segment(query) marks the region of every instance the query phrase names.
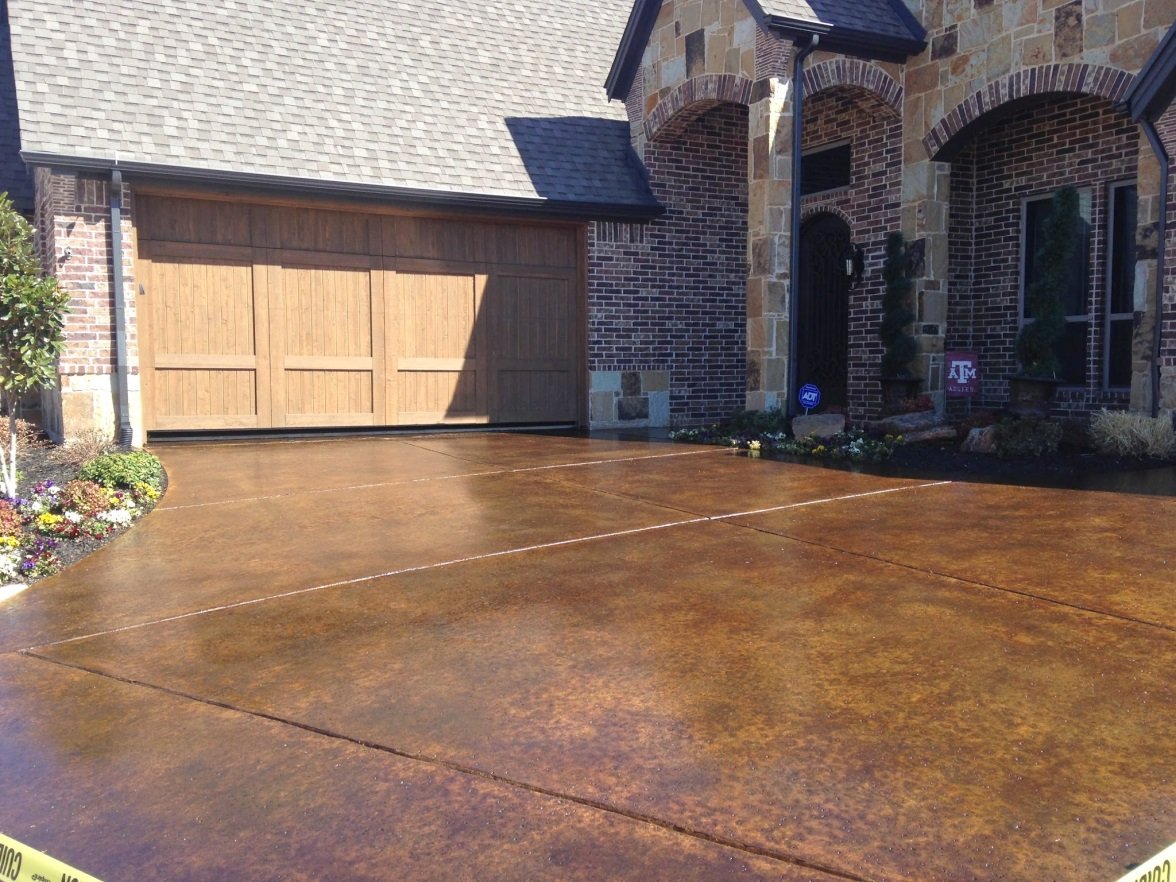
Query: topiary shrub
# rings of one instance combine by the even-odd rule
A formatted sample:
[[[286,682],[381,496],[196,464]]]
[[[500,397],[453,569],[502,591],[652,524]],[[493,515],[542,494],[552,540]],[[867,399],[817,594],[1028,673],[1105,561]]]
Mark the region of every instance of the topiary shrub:
[[[91,481],[111,489],[133,489],[138,483],[146,484],[157,490],[161,488],[164,474],[162,465],[157,457],[145,451],[129,451],[131,452],[111,453],[100,456],[83,465],[76,476],[81,479]]]
[[[996,454],[1002,458],[1029,457],[1039,457],[1056,453],[1062,436],[1062,428],[1060,424],[1046,420],[1028,417],[1029,418],[1007,418],[996,424],[994,441]]]
[[[909,255],[906,243],[901,231],[888,234],[886,241],[886,255],[883,267],[885,287],[882,299],[882,319],[878,329],[878,334],[885,348],[881,368],[883,378],[906,378],[911,376],[909,368],[917,353],[915,338],[906,331],[917,317],[910,307],[913,285],[908,274]]]

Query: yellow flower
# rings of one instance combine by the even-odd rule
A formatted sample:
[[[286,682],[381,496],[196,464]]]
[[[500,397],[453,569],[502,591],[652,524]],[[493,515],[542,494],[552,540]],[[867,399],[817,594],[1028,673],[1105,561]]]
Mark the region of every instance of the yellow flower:
[[[44,513],[38,516],[37,521],[38,525],[47,527],[55,525],[63,521],[63,517],[62,516],[50,513]]]

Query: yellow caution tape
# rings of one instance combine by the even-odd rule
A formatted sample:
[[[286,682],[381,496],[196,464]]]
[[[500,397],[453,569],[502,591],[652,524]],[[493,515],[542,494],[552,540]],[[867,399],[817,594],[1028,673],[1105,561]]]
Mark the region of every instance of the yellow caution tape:
[[[1154,857],[1145,862],[1122,877],[1116,882],[1176,882],[1176,842]]]
[[[0,882],[99,882],[99,880],[47,855],[37,851],[7,836],[0,834]]]

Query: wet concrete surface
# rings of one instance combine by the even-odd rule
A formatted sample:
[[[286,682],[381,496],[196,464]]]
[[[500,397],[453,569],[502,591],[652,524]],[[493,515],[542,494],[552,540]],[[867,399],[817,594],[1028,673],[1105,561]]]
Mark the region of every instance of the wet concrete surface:
[[[1176,509],[1156,498],[890,479],[753,460],[707,449],[512,434],[160,449],[173,485],[162,508],[102,553],[0,606],[0,768],[15,797],[0,801],[0,830],[103,878],[250,878],[471,879],[1114,879],[1176,838],[1176,759],[1171,736],[1176,704],[1176,581],[1170,575]],[[235,500],[214,505],[218,480]],[[336,491],[299,473],[337,479]],[[272,461],[273,487],[258,475]]]

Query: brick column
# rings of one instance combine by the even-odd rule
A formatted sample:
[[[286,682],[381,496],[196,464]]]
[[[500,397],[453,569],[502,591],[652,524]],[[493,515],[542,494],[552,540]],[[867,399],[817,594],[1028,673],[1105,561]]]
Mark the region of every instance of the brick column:
[[[108,181],[39,169],[36,174],[36,224],[43,261],[71,297],[65,328],[66,345],[58,366],[58,385],[42,394],[43,416],[47,433],[61,441],[91,428],[113,437],[117,428],[114,315],[110,242],[110,193]],[[127,309],[126,314],[129,363],[130,411],[135,443],[140,446],[144,441],[140,402],[133,266],[133,218],[130,198],[124,200],[123,229],[123,259]]]
[[[792,174],[792,132],[793,96],[790,82],[776,76],[758,81],[749,108],[748,288],[747,292],[748,342],[747,365],[748,374],[747,409],[766,409],[786,405],[790,379],[788,375],[790,316],[789,312]]]

